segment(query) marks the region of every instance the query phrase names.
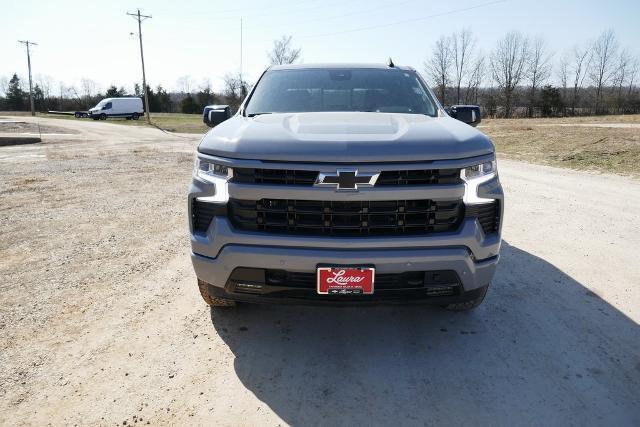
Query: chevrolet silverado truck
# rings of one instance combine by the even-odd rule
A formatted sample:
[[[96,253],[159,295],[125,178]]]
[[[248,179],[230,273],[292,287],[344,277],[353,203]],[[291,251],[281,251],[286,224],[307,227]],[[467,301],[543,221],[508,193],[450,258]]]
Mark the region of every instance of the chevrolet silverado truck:
[[[499,260],[504,195],[497,172],[494,144],[474,127],[481,120],[478,106],[442,107],[419,74],[413,68],[390,65],[275,65],[265,71],[233,117],[227,105],[205,107],[204,121],[212,128],[199,143],[188,198],[192,260],[203,300],[211,306],[231,306],[238,302],[280,302],[354,304],[381,302],[426,302],[459,311],[473,309],[483,301]]]

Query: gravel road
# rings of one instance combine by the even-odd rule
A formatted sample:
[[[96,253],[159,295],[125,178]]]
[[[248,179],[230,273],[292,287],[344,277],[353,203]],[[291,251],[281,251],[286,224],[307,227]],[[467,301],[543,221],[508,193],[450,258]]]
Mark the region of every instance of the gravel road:
[[[347,308],[245,305],[235,310],[209,310],[200,299],[189,259],[185,196],[197,137],[100,122],[43,120],[41,124],[66,128],[68,134],[47,136],[40,145],[0,147],[0,425],[89,424],[348,425],[640,425],[640,261],[640,182],[626,178],[570,171],[503,160],[498,161],[507,198],[501,266],[484,304],[472,313],[456,314],[422,306]]]

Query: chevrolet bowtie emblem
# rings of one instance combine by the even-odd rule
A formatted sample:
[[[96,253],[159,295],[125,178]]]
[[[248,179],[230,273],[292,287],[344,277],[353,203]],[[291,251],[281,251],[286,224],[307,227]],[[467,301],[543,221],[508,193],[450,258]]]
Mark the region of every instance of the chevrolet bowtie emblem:
[[[315,185],[322,186],[328,186],[326,185],[336,186],[336,191],[358,191],[358,186],[374,186],[380,173],[359,173],[358,169],[338,168],[335,173],[321,172],[316,179]]]

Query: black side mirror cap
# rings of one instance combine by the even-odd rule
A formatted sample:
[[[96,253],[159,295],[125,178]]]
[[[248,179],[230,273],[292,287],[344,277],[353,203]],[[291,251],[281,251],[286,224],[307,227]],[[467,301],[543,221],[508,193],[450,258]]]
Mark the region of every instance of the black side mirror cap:
[[[210,105],[203,108],[203,121],[206,125],[210,127],[214,127],[223,122],[231,117],[231,111],[229,105]]]
[[[444,109],[451,117],[463,122],[469,125],[474,127],[481,123],[481,114],[480,107],[476,105],[454,105]]]

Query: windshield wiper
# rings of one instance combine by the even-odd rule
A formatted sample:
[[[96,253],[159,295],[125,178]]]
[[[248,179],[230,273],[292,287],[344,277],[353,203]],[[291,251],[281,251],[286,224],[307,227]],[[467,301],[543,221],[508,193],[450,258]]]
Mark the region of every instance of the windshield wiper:
[[[261,112],[257,113],[251,113],[246,116],[248,117],[254,117],[259,115],[274,114],[271,112]]]

